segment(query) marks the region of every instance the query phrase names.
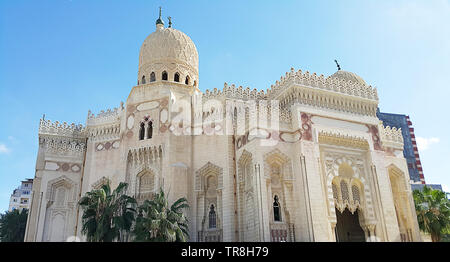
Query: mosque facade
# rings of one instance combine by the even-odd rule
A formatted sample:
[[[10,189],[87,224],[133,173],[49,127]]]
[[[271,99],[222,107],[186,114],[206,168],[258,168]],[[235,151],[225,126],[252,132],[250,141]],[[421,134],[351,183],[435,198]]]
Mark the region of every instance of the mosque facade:
[[[216,241],[288,241],[421,241],[410,185],[407,162],[403,155],[403,141],[401,129],[384,126],[377,116],[378,100],[377,90],[354,73],[340,70],[328,77],[292,69],[265,91],[253,90],[226,84],[222,90],[199,91],[199,58],[195,44],[186,34],[172,27],[171,22],[167,28],[161,18],[156,21],[156,30],[146,38],[140,49],[137,85],[132,88],[126,101],[117,108],[94,114],[89,111],[85,125],[76,125],[41,119],[39,129],[39,146],[25,241],[64,241],[74,236],[86,240],[81,233],[82,211],[77,203],[85,193],[108,183],[114,188],[121,182],[128,183],[128,193],[140,202],[151,198],[161,188],[168,192],[170,203],[181,197],[186,197],[190,206],[185,212],[189,222],[189,241],[201,242]]]

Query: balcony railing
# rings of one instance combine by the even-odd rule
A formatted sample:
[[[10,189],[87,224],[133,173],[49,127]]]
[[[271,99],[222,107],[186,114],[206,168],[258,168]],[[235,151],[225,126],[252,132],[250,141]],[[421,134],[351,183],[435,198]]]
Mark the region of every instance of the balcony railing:
[[[271,223],[270,225],[271,241],[274,242],[294,242],[295,240],[295,229],[294,224],[280,223]]]
[[[207,230],[199,231],[198,234],[198,242],[222,242],[222,230],[218,229],[214,229],[216,230]]]

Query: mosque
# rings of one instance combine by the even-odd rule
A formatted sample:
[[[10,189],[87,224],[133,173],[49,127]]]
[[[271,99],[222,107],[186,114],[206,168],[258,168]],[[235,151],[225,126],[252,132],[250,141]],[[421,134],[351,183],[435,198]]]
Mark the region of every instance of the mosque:
[[[173,27],[170,19],[167,28],[159,14],[155,31],[144,40],[140,50],[136,85],[132,87],[128,99],[117,108],[94,114],[89,111],[85,125],[68,124],[41,119],[39,129],[39,147],[25,242],[65,241],[74,236],[86,241],[81,232],[82,211],[77,203],[85,193],[110,182],[113,189],[121,182],[129,183],[128,193],[140,202],[150,198],[162,187],[169,195],[169,203],[181,197],[186,197],[190,206],[186,213],[189,220],[189,241],[198,242],[220,241],[229,242],[254,241],[262,242],[323,241],[421,241],[409,180],[407,163],[403,155],[403,141],[401,130],[383,125],[377,116],[378,100],[377,90],[354,73],[340,70],[328,76],[291,69],[264,92],[225,84],[222,90],[199,91],[199,58],[196,46],[189,36]]]

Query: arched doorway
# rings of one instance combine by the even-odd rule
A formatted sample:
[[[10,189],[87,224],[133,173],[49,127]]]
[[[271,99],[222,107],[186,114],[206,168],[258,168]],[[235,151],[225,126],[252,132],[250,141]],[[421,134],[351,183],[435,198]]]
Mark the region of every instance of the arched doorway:
[[[337,221],[335,230],[336,238],[336,242],[365,242],[365,234],[359,223],[359,215],[357,209],[353,214],[346,208],[342,213],[336,208],[336,215]]]

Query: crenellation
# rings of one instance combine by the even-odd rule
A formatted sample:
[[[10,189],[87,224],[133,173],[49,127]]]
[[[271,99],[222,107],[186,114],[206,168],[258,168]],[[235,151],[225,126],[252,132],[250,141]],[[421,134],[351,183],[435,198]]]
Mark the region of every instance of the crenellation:
[[[402,132],[401,128],[392,127],[388,126],[384,127],[381,121],[379,125],[380,134],[380,138],[383,146],[388,147],[394,148],[396,149],[403,150],[403,139]]]
[[[51,120],[46,120],[42,119],[40,120],[39,131],[39,135],[48,135],[63,136],[70,137],[74,136],[76,137],[80,137],[84,136],[85,128],[82,124],[77,125],[73,123],[69,125],[67,122],[60,123],[59,121],[52,122]]]
[[[101,110],[97,115],[93,114],[89,109],[88,113],[87,120],[86,122],[87,126],[99,125],[106,124],[119,121],[120,113],[123,109],[123,105],[122,103],[120,108],[108,109],[106,110],[108,111]]]

